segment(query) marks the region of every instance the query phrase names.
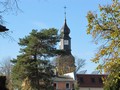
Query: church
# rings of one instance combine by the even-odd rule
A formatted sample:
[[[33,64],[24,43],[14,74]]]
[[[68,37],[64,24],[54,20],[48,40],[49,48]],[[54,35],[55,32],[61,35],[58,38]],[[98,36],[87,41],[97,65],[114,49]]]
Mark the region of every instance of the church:
[[[70,32],[70,30],[68,26],[67,25],[66,19],[65,17],[64,24],[61,29],[60,32],[60,50],[64,51],[64,54],[63,55],[59,55],[57,58],[58,62],[57,66],[58,70],[58,74],[61,75],[66,74],[64,73],[74,72],[76,68],[75,63],[75,59],[71,52],[71,37],[69,36]]]
[[[75,59],[71,52],[71,38],[69,34],[70,34],[70,30],[67,24],[66,15],[66,11],[65,14],[65,18],[64,23],[61,29],[60,30],[60,50],[64,51],[64,54],[63,55],[59,55],[57,58],[58,63],[57,63],[56,67],[57,65],[57,71],[56,75],[53,79],[54,85],[54,90],[76,90],[77,87],[77,90],[103,90],[103,85],[102,78],[107,76],[108,75],[100,74],[94,74],[96,73],[89,74],[81,73],[83,74],[79,73],[75,73],[76,68],[75,63]]]
[[[65,18],[64,23],[60,31],[60,50],[61,50],[65,53],[63,54],[58,56],[57,59],[58,62],[56,66],[57,68],[57,75],[53,78],[54,86],[54,90],[74,90],[74,87],[75,79],[73,79],[74,77],[74,73],[72,73],[70,72],[74,72],[76,69],[75,63],[75,59],[71,52],[71,37],[69,36],[70,32],[70,30],[67,24],[66,17]],[[63,75],[67,73],[69,73],[73,74],[72,77],[65,75]]]

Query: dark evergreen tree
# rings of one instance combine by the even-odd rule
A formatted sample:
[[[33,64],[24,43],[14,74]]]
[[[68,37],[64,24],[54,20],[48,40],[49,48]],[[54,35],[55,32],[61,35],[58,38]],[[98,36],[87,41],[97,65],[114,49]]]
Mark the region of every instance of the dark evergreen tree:
[[[32,31],[29,35],[24,38],[20,39],[19,45],[23,48],[20,49],[20,53],[22,53],[18,56],[16,57],[18,58],[11,61],[15,64],[14,65],[12,72],[12,76],[14,84],[17,87],[19,87],[19,89],[26,90],[47,90],[51,88],[52,81],[51,76],[52,78],[53,73],[52,71],[53,67],[48,60],[53,56],[57,55],[55,54],[57,42],[59,42],[58,36],[57,32],[58,32],[56,29],[52,28],[50,29],[42,29],[41,31],[33,30]]]

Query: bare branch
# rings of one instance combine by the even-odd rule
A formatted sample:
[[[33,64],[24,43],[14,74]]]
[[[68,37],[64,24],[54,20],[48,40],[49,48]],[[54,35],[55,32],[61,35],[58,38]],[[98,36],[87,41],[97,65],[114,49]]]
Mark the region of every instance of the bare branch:
[[[82,68],[85,66],[85,61],[86,60],[82,59],[75,57],[76,67],[75,73],[76,73]]]

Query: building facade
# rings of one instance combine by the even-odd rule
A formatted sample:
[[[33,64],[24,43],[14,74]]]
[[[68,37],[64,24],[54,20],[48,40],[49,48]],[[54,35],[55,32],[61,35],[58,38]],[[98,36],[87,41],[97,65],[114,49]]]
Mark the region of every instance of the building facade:
[[[102,78],[104,78],[108,75],[100,74],[76,74],[76,79],[78,84],[79,90],[103,90],[103,82]]]
[[[74,90],[74,84],[75,80],[73,80],[73,78],[66,76],[58,76],[53,78],[54,84],[54,90]]]

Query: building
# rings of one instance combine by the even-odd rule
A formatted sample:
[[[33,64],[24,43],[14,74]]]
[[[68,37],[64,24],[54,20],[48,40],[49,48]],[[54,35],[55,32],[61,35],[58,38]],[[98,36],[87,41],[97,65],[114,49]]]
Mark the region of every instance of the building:
[[[75,61],[74,57],[71,52],[71,37],[69,36],[70,32],[70,30],[68,26],[67,27],[66,16],[65,18],[64,24],[63,26],[60,31],[61,31],[60,45],[60,49],[64,51],[65,51],[65,55],[61,55],[58,57],[59,61],[57,68],[58,70],[58,76],[57,76],[53,78],[54,84],[54,89],[57,90],[75,90],[75,82],[77,82],[77,86],[79,89],[80,90],[103,90],[103,83],[102,78],[106,77],[108,75],[100,74],[93,74],[95,73],[89,74],[80,74],[70,73],[71,72],[75,72],[76,67],[75,66]],[[68,73],[69,74],[66,74],[64,73]],[[64,74],[64,76],[62,75]],[[86,73],[86,70],[85,71]]]
[[[107,75],[105,74],[93,74],[95,73],[89,74],[84,74],[86,73],[82,74],[76,74],[73,72],[65,74],[62,76],[57,76],[53,78],[54,83],[54,87],[55,89],[53,90],[75,90],[75,88],[79,88],[76,90],[80,89],[78,90],[104,90],[103,87],[103,81],[102,79],[107,77]]]
[[[75,59],[71,52],[71,38],[69,34],[70,34],[70,30],[67,24],[67,21],[65,17],[64,23],[60,31],[60,50],[64,51],[64,54],[60,55],[57,57],[58,61],[59,61],[57,66],[59,75],[62,75],[66,73],[73,72],[74,72],[76,67],[75,66]]]
[[[54,84],[54,90],[74,90],[74,86],[75,80],[72,78],[68,76],[58,76],[53,78]]]
[[[103,90],[103,82],[102,78],[104,78],[108,75],[102,74],[76,74],[76,78],[79,88],[79,90]]]
[[[66,73],[74,72],[75,70],[75,61],[74,57],[71,52],[71,37],[69,36],[70,32],[70,30],[68,26],[66,20],[66,16],[64,22],[64,23],[60,31],[60,50],[61,50],[65,53],[63,54],[58,56],[57,58],[59,61],[57,65],[58,74],[53,78],[54,84],[54,89],[57,90],[74,90],[74,84],[75,80],[74,77],[69,76],[68,74],[64,75]],[[73,74],[72,76],[74,76]]]

